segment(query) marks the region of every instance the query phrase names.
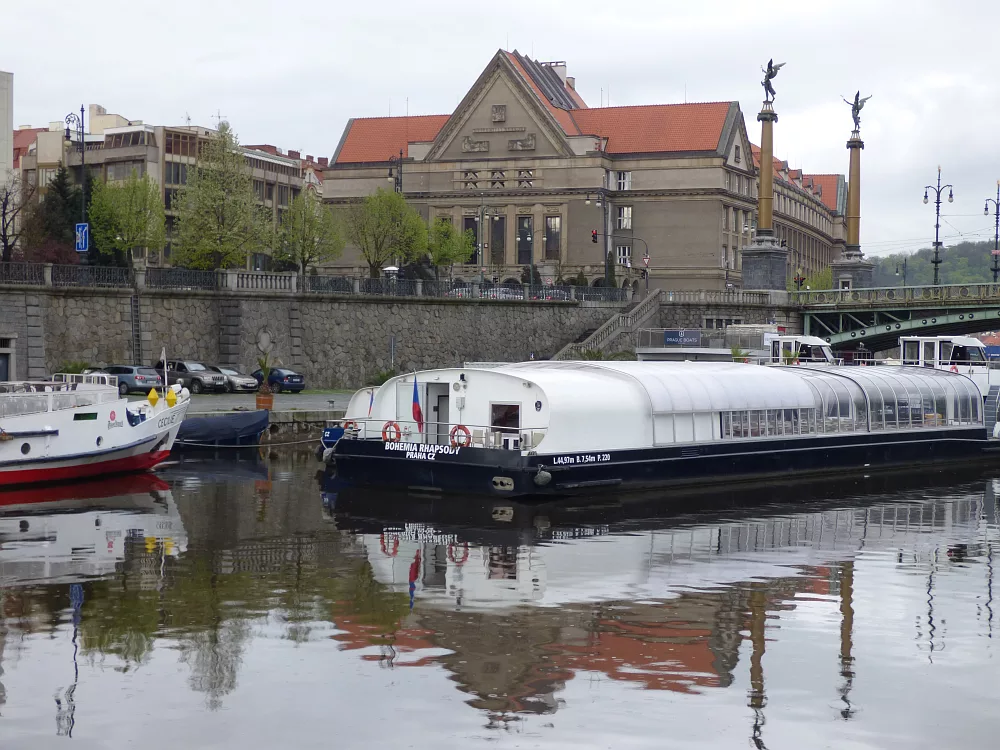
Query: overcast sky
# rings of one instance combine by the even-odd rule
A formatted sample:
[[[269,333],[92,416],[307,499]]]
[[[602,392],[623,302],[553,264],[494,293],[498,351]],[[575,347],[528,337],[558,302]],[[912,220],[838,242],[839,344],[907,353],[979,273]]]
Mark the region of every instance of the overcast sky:
[[[1000,160],[993,130],[1000,121],[1000,62],[994,42],[1000,28],[1000,4],[986,0],[809,3],[784,1],[703,3],[509,0],[499,4],[458,1],[352,3],[305,0],[146,4],[113,0],[46,13],[36,4],[0,0],[5,39],[0,49],[0,68],[15,72],[15,124],[43,125],[84,104],[100,103],[110,111],[154,124],[182,124],[187,113],[194,123],[214,126],[218,112],[231,122],[245,144],[265,142],[319,156],[333,153],[348,117],[405,113],[424,114],[451,112],[498,48],[516,49],[539,60],[564,60],[589,106],[661,103],[739,99],[752,140],[759,140],[760,66],[770,57],[788,63],[774,82],[777,93],[776,155],[809,172],[847,172],[850,112],[839,96],[874,95],[863,112],[862,246],[869,254],[918,249],[933,240],[933,205],[922,205],[923,190],[942,165],[944,182],[955,184],[955,202],[944,209],[941,238],[948,244],[967,239],[993,239],[993,220],[982,215],[985,197],[995,197]]]

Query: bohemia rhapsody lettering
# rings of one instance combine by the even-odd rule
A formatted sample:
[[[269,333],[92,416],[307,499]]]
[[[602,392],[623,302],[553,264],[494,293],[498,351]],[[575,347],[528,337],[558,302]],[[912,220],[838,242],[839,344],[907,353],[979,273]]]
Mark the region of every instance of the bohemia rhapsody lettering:
[[[458,455],[460,448],[446,445],[422,444],[418,443],[384,442],[385,450],[389,451],[404,452],[407,459],[430,460],[435,460],[437,454],[454,455]]]

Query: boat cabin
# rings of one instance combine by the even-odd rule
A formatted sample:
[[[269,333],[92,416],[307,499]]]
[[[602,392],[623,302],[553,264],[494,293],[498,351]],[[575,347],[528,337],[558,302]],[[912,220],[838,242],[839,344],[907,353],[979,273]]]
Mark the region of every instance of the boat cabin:
[[[773,338],[770,342],[769,363],[776,364],[818,363],[825,364],[835,364],[836,361],[833,354],[831,345],[821,338],[812,336],[798,335],[784,335]]]
[[[984,398],[988,395],[991,384],[990,370],[985,345],[974,337],[956,336],[909,336],[899,338],[901,364],[949,371],[963,374],[972,379],[976,384]]]

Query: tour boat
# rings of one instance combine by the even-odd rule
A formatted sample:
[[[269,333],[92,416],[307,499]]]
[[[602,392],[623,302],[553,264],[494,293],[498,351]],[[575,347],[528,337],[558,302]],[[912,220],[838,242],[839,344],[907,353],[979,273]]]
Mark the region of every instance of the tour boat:
[[[825,365],[760,366],[714,362],[540,361],[480,368],[440,369],[393,377],[377,390],[367,405],[356,399],[346,414],[345,433],[331,451],[338,478],[352,485],[383,485],[409,489],[514,496],[576,493],[602,487],[636,488],[785,477],[801,473],[837,473],[980,458],[987,444],[980,391],[969,377],[944,370],[908,366],[844,367]]]
[[[153,389],[146,400],[131,402],[119,394],[116,377],[100,373],[88,375],[56,375],[48,382],[0,382],[0,486],[26,485],[148,470],[167,458],[190,403],[189,391],[178,385],[171,386],[162,397]]]

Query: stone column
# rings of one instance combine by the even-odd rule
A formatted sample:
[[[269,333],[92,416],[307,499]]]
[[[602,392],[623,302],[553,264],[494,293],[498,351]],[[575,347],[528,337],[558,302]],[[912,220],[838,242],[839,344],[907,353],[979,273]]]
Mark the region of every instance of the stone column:
[[[53,269],[53,263],[44,263],[43,266],[43,282],[45,286],[50,287],[53,285],[52,275]]]
[[[757,118],[762,126],[757,228],[753,241],[742,252],[742,270],[743,288],[751,290],[786,290],[788,250],[776,239],[773,228],[773,124],[779,120],[770,101],[765,101]]]
[[[865,259],[860,244],[860,155],[865,143],[860,138],[859,130],[855,129],[846,145],[850,153],[847,208],[847,241],[841,258],[831,262],[832,274],[835,288],[841,289],[850,288],[864,288],[872,286],[874,264]]]

